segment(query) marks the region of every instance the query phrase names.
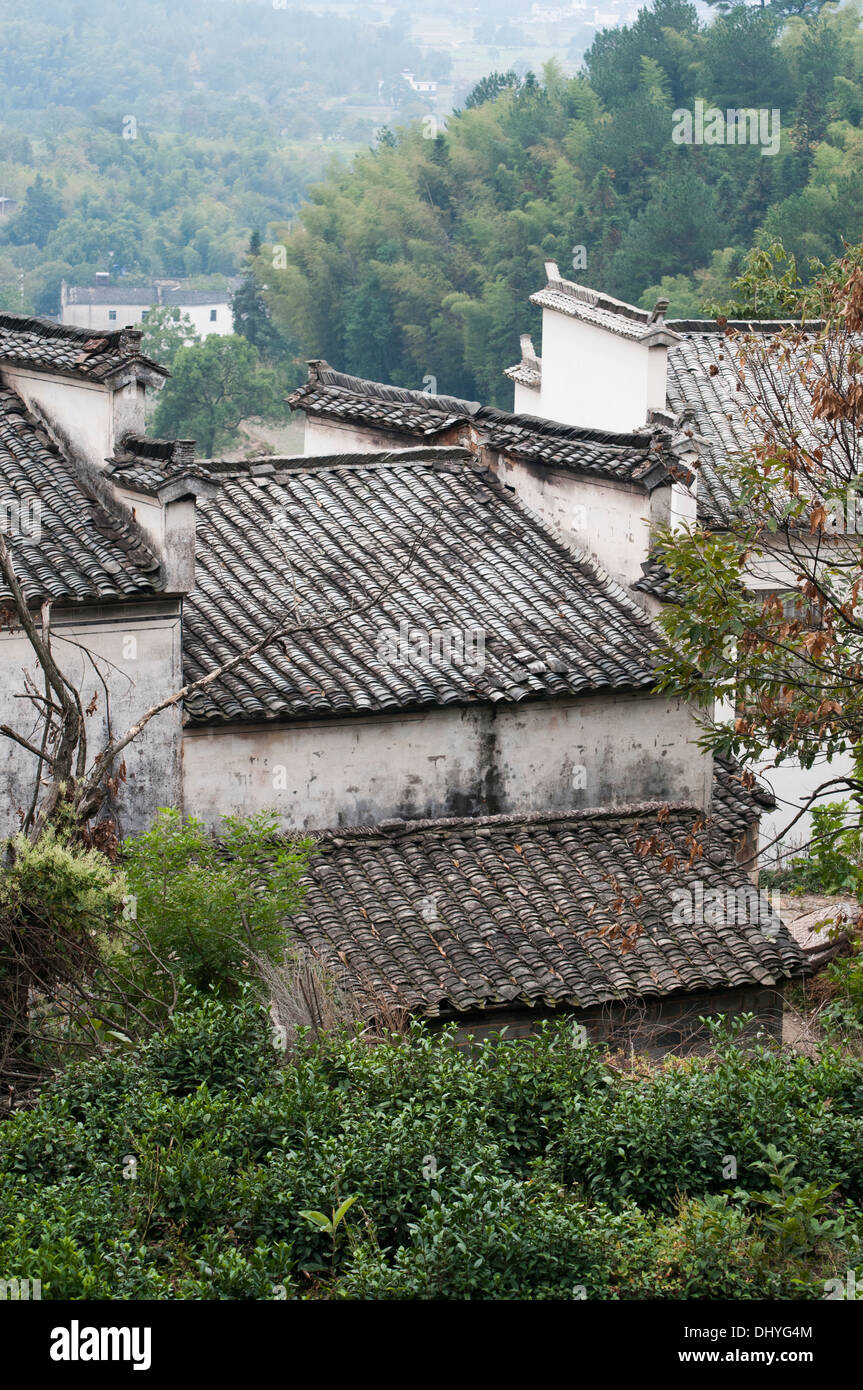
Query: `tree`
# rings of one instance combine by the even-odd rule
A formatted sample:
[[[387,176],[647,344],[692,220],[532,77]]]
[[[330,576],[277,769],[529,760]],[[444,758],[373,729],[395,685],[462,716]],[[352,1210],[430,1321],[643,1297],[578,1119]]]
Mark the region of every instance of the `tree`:
[[[202,344],[179,348],[174,360],[173,373],[160,394],[154,422],[155,434],[164,437],[195,438],[204,457],[211,457],[217,443],[235,430],[243,419],[251,416],[272,418],[279,413],[274,374],[260,368],[258,351],[242,337],[210,335]]]
[[[717,753],[759,763],[769,756],[777,766],[793,757],[805,769],[827,764],[823,783],[788,819],[792,826],[816,800],[843,790],[852,792],[856,820],[863,809],[863,779],[828,765],[842,754],[860,754],[863,742],[863,362],[859,336],[863,326],[863,249],[856,248],[824,270],[810,286],[783,284],[784,302],[796,291],[796,308],[804,320],[774,335],[727,330],[723,351],[735,365],[737,408],[754,434],[753,448],[725,461],[726,481],[740,501],[727,529],[718,531],[702,525],[662,534],[657,551],[687,598],[662,614],[665,636],[659,686],[701,707],[702,744]],[[751,267],[746,292],[753,292]]]
[[[117,857],[117,826],[103,814],[107,797],[126,778],[122,754],[159,714],[253,660],[270,645],[301,633],[325,631],[379,603],[393,580],[359,602],[350,600],[335,612],[278,614],[260,638],[199,678],[161,697],[125,730],[112,730],[109,717],[106,743],[95,751],[88,744],[85,713],[76,685],[65,675],[52,650],[50,605],[43,606],[38,623],[18,581],[12,550],[0,531],[0,568],[13,604],[3,617],[10,630],[22,629],[44,678],[44,693],[29,681],[24,692],[42,729],[35,737],[2,724],[0,733],[34,756],[35,782],[32,802],[20,833],[6,844],[0,887],[0,1076],[16,1084],[39,1073],[32,1057],[31,1000],[62,988],[68,1002],[76,992],[85,1005],[74,1009],[76,1018],[92,1031],[94,1024],[87,1012],[92,977],[99,972],[115,1005],[145,1018],[147,1002],[158,1010],[172,1005],[158,986],[175,973],[146,937],[137,939],[132,951],[149,953],[153,960],[131,962],[134,988],[146,996],[133,1003],[122,971],[106,950],[120,928],[120,909],[125,917],[124,884],[109,875],[106,862]],[[243,899],[267,888],[253,875],[261,853],[238,822],[226,821],[227,848],[243,861],[212,886],[211,911],[221,890],[233,901],[244,943],[215,927],[187,956],[201,979],[229,990],[227,956],[247,949],[266,956],[276,931],[269,905],[252,910]],[[196,825],[173,823],[168,817],[166,836],[144,837],[133,854],[130,873],[152,917],[161,888],[154,867],[161,854],[176,866],[188,858],[191,864],[172,889],[170,911],[153,940],[171,956],[179,950],[176,933],[188,935],[195,876],[203,853]],[[278,855],[270,879],[288,886],[296,881],[299,863],[295,854]],[[84,648],[109,701],[107,671],[98,657]],[[252,825],[252,840],[268,835],[265,816]]]
[[[142,352],[172,370],[178,352],[184,347],[200,344],[200,338],[196,335],[191,318],[181,312],[178,306],[161,306],[151,310],[144,324],[142,340]]]
[[[466,110],[478,107],[489,101],[495,100],[501,93],[507,90],[518,90],[522,82],[512,69],[504,73],[494,72],[482,78],[473,88],[465,100],[464,106]]]
[[[288,354],[288,346],[286,340],[273,323],[263,291],[265,287],[260,285],[255,261],[261,252],[261,235],[255,230],[250,238],[246,272],[233,297],[232,304],[235,331],[254,347],[266,361],[273,361]]]
[[[23,205],[12,221],[7,233],[9,240],[18,245],[32,243],[39,247],[44,247],[49,236],[58,225],[63,215],[63,204],[50,182],[45,179],[38,173],[35,180],[28,188]]]

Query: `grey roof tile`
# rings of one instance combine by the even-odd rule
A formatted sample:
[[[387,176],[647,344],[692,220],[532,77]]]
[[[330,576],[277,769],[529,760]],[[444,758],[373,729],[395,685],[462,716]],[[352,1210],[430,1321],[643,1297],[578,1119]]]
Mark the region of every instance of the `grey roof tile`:
[[[141,330],[126,329],[110,332],[97,332],[58,324],[47,320],[0,311],[0,361],[102,382],[115,374],[133,367],[155,381],[168,376],[167,370],[140,352]]]
[[[803,972],[803,953],[784,927],[772,935],[756,920],[713,925],[708,921],[675,922],[673,892],[679,888],[752,889],[747,876],[734,864],[729,827],[719,818],[697,836],[719,853],[689,865],[690,836],[698,813],[692,808],[650,805],[616,810],[413,822],[397,829],[338,830],[319,837],[305,880],[306,898],[290,925],[308,947],[333,966],[344,965],[353,981],[384,991],[396,986],[408,1006],[434,1016],[510,1006],[589,1007],[615,1001],[753,984],[776,985]],[[655,834],[675,860],[674,868],[664,868],[658,854],[644,854],[644,843]],[[427,921],[429,899],[434,898],[436,919]],[[726,788],[717,791],[715,805],[722,805]]]
[[[198,503],[197,584],[184,605],[185,676],[194,680],[246,647],[298,604],[305,621],[341,614],[334,626],[291,635],[187,701],[187,713],[195,722],[303,717],[463,703],[516,701],[602,690],[647,689],[652,683],[656,630],[636,603],[589,562],[566,549],[484,469],[459,450],[406,451],[329,459],[301,459],[266,476],[252,476],[248,469],[222,473],[219,493]],[[484,645],[484,663],[446,662],[420,651],[386,650],[386,631],[397,641],[401,625],[428,634],[438,629],[474,632]]]
[[[20,397],[12,389],[0,387],[0,518],[24,593],[31,600],[106,601],[158,592],[162,586],[159,562],[143,532],[99,476],[68,460],[29,413]],[[11,598],[4,581],[0,580],[0,602]]]
[[[516,414],[473,402],[394,387],[336,372],[325,363],[310,363],[310,381],[287,398],[292,408],[310,415],[378,428],[419,440],[431,441],[446,435],[449,442],[475,440],[509,456],[553,466],[568,471],[647,485],[655,483],[666,455],[650,432],[617,434],[569,426],[528,414]],[[666,461],[668,468],[677,465],[670,455]]]

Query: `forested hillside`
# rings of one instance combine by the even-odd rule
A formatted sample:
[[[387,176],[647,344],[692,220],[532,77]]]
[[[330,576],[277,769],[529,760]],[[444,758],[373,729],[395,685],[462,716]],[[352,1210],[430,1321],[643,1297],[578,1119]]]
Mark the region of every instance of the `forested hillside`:
[[[781,238],[807,274],[809,256],[829,259],[863,231],[863,42],[859,5],[775,4],[701,17],[686,0],[658,0],[629,27],[599,32],[577,77],[554,61],[530,72],[488,74],[445,124],[400,77],[406,65],[443,79],[452,61],[449,52],[415,46],[408,7],[327,14],[255,0],[197,0],[178,11],[151,0],[126,12],[117,0],[84,0],[71,11],[50,0],[34,16],[0,0],[0,194],[16,204],[0,222],[0,308],[56,314],[61,279],[86,284],[101,269],[130,284],[158,275],[191,277],[198,285],[245,271],[250,235],[260,231],[264,242],[246,298],[260,311],[239,326],[275,365],[295,374],[292,359],[322,355],[343,369],[417,388],[433,376],[439,389],[504,405],[512,399],[501,368],[517,356],[518,333],[539,328],[539,312],[526,304],[550,256],[577,279],[643,305],[666,293],[673,315],[693,315],[726,296],[749,248]],[[698,100],[723,108],[751,106],[778,113],[782,136],[775,154],[758,145],[679,145],[672,140],[673,112]]]
[[[403,68],[419,66],[436,77],[447,74],[449,57],[431,52],[423,59],[396,12],[389,23],[322,13],[266,0],[189,0],[181,6],[150,0],[127,6],[119,0],[48,0],[36,10],[0,0],[0,195],[18,202],[17,215],[0,222],[0,308],[56,314],[61,277],[87,284],[98,269],[130,277],[231,275],[238,270],[251,230],[295,212],[311,179],[320,177],[334,157],[368,147],[383,112],[409,119],[428,110],[399,76]]]
[[[423,124],[401,129],[313,189],[296,225],[277,229],[285,250],[264,248],[257,267],[277,324],[304,355],[325,357],[345,370],[418,388],[430,374],[440,390],[508,405],[512,392],[500,369],[518,356],[518,333],[539,327],[539,313],[525,302],[542,281],[542,261],[550,256],[577,279],[634,302],[651,303],[662,287],[676,316],[697,314],[705,300],[723,297],[751,245],[781,238],[805,268],[810,256],[829,258],[863,230],[863,43],[858,6],[826,7],[819,16],[791,17],[770,10],[739,7],[703,25],[685,0],[656,0],[632,28],[602,32],[587,56],[586,73],[570,80],[551,64],[540,78],[489,84],[435,137]],[[723,108],[751,106],[781,113],[781,148],[772,156],[756,145],[680,145],[672,142],[672,112],[698,98]]]

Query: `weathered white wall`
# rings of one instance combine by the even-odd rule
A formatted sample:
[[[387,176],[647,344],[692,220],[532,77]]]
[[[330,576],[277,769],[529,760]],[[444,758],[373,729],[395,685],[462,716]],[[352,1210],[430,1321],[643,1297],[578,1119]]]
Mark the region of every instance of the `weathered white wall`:
[[[55,438],[64,443],[72,457],[82,457],[99,468],[103,468],[105,459],[114,452],[113,392],[103,385],[3,364],[1,378],[18,393],[35,415],[47,421]],[[129,385],[129,407],[137,410],[137,386],[134,382]]]
[[[502,484],[514,488],[516,496],[540,518],[563,541],[594,556],[611,577],[627,586],[642,576],[641,565],[648,552],[650,527],[650,502],[643,488],[561,471],[547,466],[516,460],[507,461],[498,455],[493,466]]]
[[[514,398],[513,411],[517,414],[525,414],[537,416],[542,416],[541,403],[541,390],[537,387],[529,387],[517,381],[514,384]]]
[[[691,741],[695,730],[690,714],[680,703],[649,696],[610,695],[493,709],[481,707],[254,728],[186,729],[184,737],[184,806],[214,825],[222,814],[275,809],[286,828],[313,830],[331,826],[373,824],[383,819],[547,810],[631,803],[646,800],[688,800],[707,806],[711,764]]]
[[[625,433],[646,424],[649,388],[649,350],[643,345],[555,310],[544,309],[542,333],[542,380],[539,404],[532,413],[569,425]]]
[[[214,303],[202,306],[179,306],[181,314],[186,315],[191,319],[195,332],[202,339],[212,334],[223,336],[234,333],[233,314],[230,304],[222,303]],[[213,322],[210,316],[214,309],[217,318]]]
[[[777,799],[777,810],[763,813],[760,825],[761,867],[770,867],[778,850],[769,845],[778,836],[783,836],[778,847],[782,854],[795,850],[806,856],[809,851],[802,847],[808,844],[813,828],[811,813],[807,812],[785,833],[797,811],[822,784],[836,777],[854,775],[852,758],[850,754],[836,755],[832,762],[820,761],[811,769],[802,769],[794,759],[784,762],[777,767],[772,766],[773,757],[769,754],[759,768],[760,775],[773,790]],[[849,793],[839,786],[820,796],[814,804],[820,806],[836,800],[848,800]]]
[[[109,304],[92,304],[66,303],[61,308],[61,322],[65,325],[103,331],[115,331],[126,326],[141,324],[142,310],[148,306],[124,304],[119,298],[116,302]],[[111,311],[115,312],[115,318],[110,318]]]
[[[304,451],[305,456],[321,456],[343,453],[372,453],[395,448],[403,449],[415,444],[419,447],[424,441],[411,439],[404,434],[389,432],[360,424],[354,425],[309,415],[305,416]]]
[[[66,674],[79,691],[85,708],[95,692],[99,701],[97,711],[86,720],[90,757],[103,746],[106,724],[103,688],[84,653],[63,638],[86,645],[102,661],[101,667],[111,695],[111,718],[114,732],[123,731],[151,705],[181,686],[180,625],[178,604],[163,601],[157,604],[95,609],[79,614],[56,610],[52,616],[54,653]],[[181,803],[181,713],[175,708],[156,716],[141,737],[124,751],[128,782],[121,790],[117,808],[123,833],[145,829],[158,806]],[[39,726],[27,701],[13,698],[23,690],[22,668],[29,670],[41,691],[43,684],[36,659],[25,636],[0,632],[0,721],[39,743]],[[0,834],[6,835],[18,829],[17,807],[29,807],[38,759],[29,752],[0,735]]]

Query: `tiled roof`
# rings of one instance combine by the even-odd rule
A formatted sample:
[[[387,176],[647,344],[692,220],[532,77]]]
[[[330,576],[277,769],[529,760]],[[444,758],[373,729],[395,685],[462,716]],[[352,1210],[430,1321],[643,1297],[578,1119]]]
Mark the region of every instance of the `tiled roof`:
[[[106,461],[106,472],[119,487],[153,496],[163,495],[166,486],[179,479],[192,479],[212,485],[212,473],[195,459],[195,442],[191,440],[165,440],[127,434],[115,448],[114,456]]]
[[[674,336],[662,318],[662,311],[667,305],[667,300],[660,301],[654,311],[644,310],[589,287],[564,279],[554,262],[546,262],[547,286],[530,297],[530,302],[544,309],[552,309],[634,341],[650,339],[673,341]]]
[[[776,809],[776,799],[772,789],[731,759],[714,757],[711,814],[714,823],[720,830],[737,840],[754,821],[758,820],[762,812]]]
[[[791,321],[731,321],[723,328],[708,320],[670,321],[668,326],[682,338],[668,353],[667,396],[670,408],[692,428],[697,439],[701,461],[698,488],[699,517],[709,525],[722,526],[732,521],[736,508],[736,497],[728,478],[726,457],[751,449],[762,437],[757,428],[745,418],[746,394],[739,381],[738,349],[734,339],[726,335],[726,328],[744,334],[757,333],[772,334],[792,326]],[[816,332],[819,325],[814,323],[809,326]]]
[[[564,470],[648,485],[648,479],[666,477],[668,462],[659,449],[651,449],[652,439],[648,436],[630,436],[626,444],[586,438],[587,431],[543,421],[537,417],[516,414],[506,418],[505,412],[495,412],[501,418],[498,423],[490,420],[482,436],[486,445],[512,457],[559,467]]]
[[[530,334],[522,334],[520,340],[521,351],[522,355],[519,363],[512,367],[505,369],[504,375],[522,385],[536,390],[541,386],[542,374],[542,365],[541,360],[537,355]]]
[[[531,388],[537,388],[541,385],[542,373],[541,359],[535,359],[531,361],[522,361],[509,368],[504,369],[504,373],[509,379]]]
[[[669,569],[665,564],[654,558],[649,557],[641,566],[643,574],[631,587],[635,590],[649,594],[665,603],[682,603],[685,597],[684,592],[672,579]]]
[[[185,306],[230,304],[231,300],[231,289],[191,290],[180,284],[175,287],[162,285],[128,286],[121,283],[110,285],[86,286],[66,286],[66,302],[73,305],[112,306],[135,306],[152,307],[158,305],[181,305]]]
[[[690,839],[698,814],[694,808],[661,808],[656,804],[614,810],[413,822],[396,827],[334,832],[319,838],[305,878],[306,896],[290,926],[314,952],[335,967],[345,967],[349,978],[434,1017],[517,1006],[586,1008],[611,1002],[754,985],[772,986],[803,972],[803,953],[785,928],[758,921],[758,907],[750,905],[748,921],[718,925],[700,920],[696,893],[690,925],[674,922],[675,889],[752,890],[751,880],[731,862],[729,843],[722,831],[698,834],[705,853],[690,866]]]
[[[587,561],[563,547],[488,471],[477,466],[466,451],[427,449],[277,463],[222,474],[219,494],[198,504],[198,579],[184,609],[185,674],[192,680],[246,647],[298,604],[304,619],[321,621],[343,613],[332,626],[286,639],[186,702],[192,720],[256,720],[392,710],[458,703],[507,702],[601,690],[644,689],[652,685],[656,630],[635,602]],[[386,638],[395,643],[402,625],[424,634],[455,630],[484,641],[484,662],[450,663],[407,649],[407,638],[395,655]]]
[[[142,532],[125,509],[112,497],[110,487],[94,472],[68,462],[13,390],[0,387],[0,524],[7,533],[18,577],[29,600],[109,600],[156,592],[161,586],[159,563]],[[0,602],[11,597],[0,578]]]
[[[110,332],[94,333],[87,329],[75,328],[27,316],[0,312],[0,365],[8,363],[101,382],[130,368],[158,383],[169,374],[166,369],[145,356],[140,352],[141,330],[126,329]]]
[[[336,372],[326,364],[311,363],[309,383],[287,398],[292,408],[317,416],[378,428],[429,442],[463,424],[464,435],[511,456],[550,465],[569,471],[646,484],[665,475],[664,456],[649,433],[616,434],[568,426],[526,414],[516,414],[456,398],[397,388]]]

